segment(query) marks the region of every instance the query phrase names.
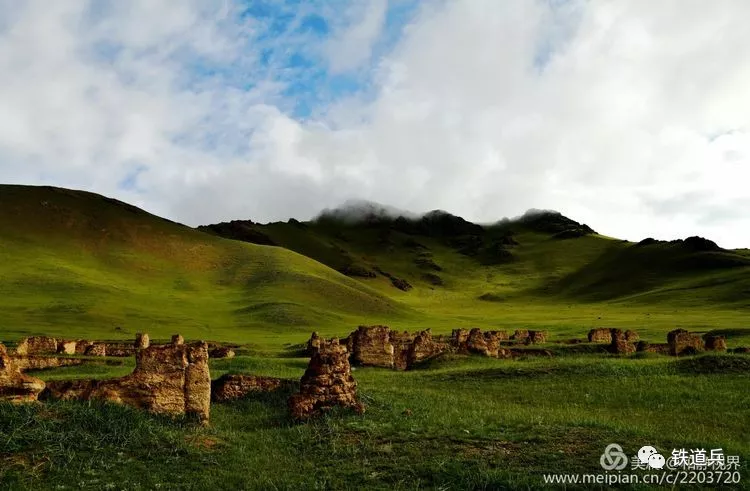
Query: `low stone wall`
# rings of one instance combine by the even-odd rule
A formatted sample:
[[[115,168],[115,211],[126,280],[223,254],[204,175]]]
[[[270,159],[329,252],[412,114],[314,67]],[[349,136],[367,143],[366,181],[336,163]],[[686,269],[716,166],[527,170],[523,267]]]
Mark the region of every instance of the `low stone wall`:
[[[208,365],[208,351],[206,342],[197,342],[189,344],[173,344],[148,347],[136,350],[136,367],[131,374],[121,378],[100,380],[50,381],[43,395],[46,398],[87,400],[98,399],[129,405],[157,413],[193,415],[201,422],[207,422],[210,414],[210,399],[211,383]]]
[[[611,340],[609,351],[614,354],[623,355],[628,355],[636,352],[636,348],[634,342],[630,341],[626,335],[627,334],[620,329],[614,328],[610,330]]]
[[[13,362],[21,371],[32,370],[39,370],[69,366],[74,366],[83,364],[85,360],[78,358],[68,358],[51,356],[29,355],[27,356],[13,356]]]
[[[670,349],[670,354],[673,356],[679,356],[699,353],[705,351],[705,346],[703,338],[699,335],[690,333],[686,330],[682,329],[678,329],[668,332],[667,339]]]
[[[253,393],[258,393],[271,392],[290,387],[298,383],[293,380],[245,374],[226,374],[211,382],[211,400],[217,402],[226,402],[242,398]]]
[[[21,373],[21,369],[16,364],[14,359],[9,355],[5,346],[0,343],[0,401],[8,401],[14,403],[32,402],[37,400],[39,395],[45,387],[44,381]]]

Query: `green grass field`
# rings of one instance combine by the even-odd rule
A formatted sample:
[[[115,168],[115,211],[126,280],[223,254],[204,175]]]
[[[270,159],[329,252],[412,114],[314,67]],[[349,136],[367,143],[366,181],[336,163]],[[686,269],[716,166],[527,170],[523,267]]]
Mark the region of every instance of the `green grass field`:
[[[280,246],[265,246],[223,238],[164,220],[125,204],[93,194],[45,187],[0,186],[0,340],[11,343],[29,334],[96,339],[129,339],[143,330],[158,339],[180,332],[187,338],[242,343],[242,357],[212,361],[212,378],[235,371],[299,379],[308,361],[293,354],[314,330],[326,336],[346,335],[360,324],[386,324],[398,330],[432,329],[434,333],[449,333],[455,326],[494,329],[540,328],[550,331],[551,341],[584,337],[593,326],[635,329],[644,340],[664,342],[668,331],[677,328],[725,334],[730,347],[750,346],[750,272],[748,251],[697,250],[680,243],[635,244],[593,234],[564,240],[534,222],[486,226],[479,254],[461,252],[467,236],[443,237],[428,227],[417,235],[389,225],[361,226],[325,222],[304,224],[281,223],[252,227]],[[550,344],[556,355],[551,359],[496,360],[473,357],[447,357],[407,373],[367,368],[354,371],[367,411],[362,417],[338,412],[314,423],[298,426],[286,418],[286,393],[270,394],[212,407],[211,427],[199,428],[125,408],[98,404],[62,403],[0,408],[0,489],[291,489],[368,488],[399,489],[538,488],[545,473],[600,472],[599,457],[608,443],[620,443],[630,454],[646,443],[661,448],[718,448],[742,458],[743,481],[735,488],[750,487],[750,356],[735,354],[678,359],[658,356],[619,358],[597,354],[574,354]],[[36,372],[43,379],[111,377],[130,372],[132,363],[118,365],[89,365]],[[368,269],[379,268],[414,285],[410,291],[399,291],[383,274],[373,278],[348,277],[335,270],[352,264]],[[506,247],[511,257],[496,261],[492,247],[509,232],[518,244]],[[426,271],[438,276],[442,285],[425,276]]]

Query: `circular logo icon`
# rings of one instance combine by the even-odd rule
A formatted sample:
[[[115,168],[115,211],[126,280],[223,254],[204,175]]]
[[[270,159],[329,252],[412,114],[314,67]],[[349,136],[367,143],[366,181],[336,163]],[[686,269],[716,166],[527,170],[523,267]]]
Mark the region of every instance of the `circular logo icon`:
[[[648,465],[653,469],[662,469],[666,462],[664,457],[657,453],[650,456],[648,461]]]
[[[643,464],[648,464],[650,457],[655,454],[658,454],[658,451],[652,446],[642,446],[637,453],[639,461]]]
[[[628,458],[620,445],[614,443],[607,446],[600,458],[600,464],[603,469],[608,470],[621,470],[628,466]]]

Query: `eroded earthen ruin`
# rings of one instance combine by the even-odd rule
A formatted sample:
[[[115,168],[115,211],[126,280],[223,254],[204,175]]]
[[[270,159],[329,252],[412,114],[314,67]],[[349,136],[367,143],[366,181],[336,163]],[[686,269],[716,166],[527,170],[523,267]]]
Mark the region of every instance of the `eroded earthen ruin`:
[[[337,407],[351,408],[358,413],[364,412],[364,406],[357,400],[357,384],[352,376],[347,346],[339,343],[338,338],[320,344],[319,348],[312,356],[307,369],[300,382],[300,391],[289,398],[288,405],[291,416],[296,420],[303,421]]]
[[[9,355],[4,345],[0,343],[0,401],[9,401],[15,403],[36,401],[39,395],[45,387],[44,381],[21,373],[21,369],[15,364],[13,359]]]
[[[211,383],[208,365],[208,351],[206,342],[196,342],[188,344],[175,344],[152,346],[136,349],[136,367],[130,375],[116,379],[92,380],[50,381],[44,393],[44,397],[67,400],[71,399],[82,400],[98,399],[132,406],[154,412],[174,415],[185,414],[193,416],[202,422],[207,422],[210,414]]]
[[[705,351],[705,346],[703,338],[696,334],[691,333],[684,329],[677,329],[668,333],[667,338],[670,354],[673,356],[678,356],[698,353]]]
[[[250,394],[255,393],[271,392],[291,386],[296,382],[291,380],[272,377],[260,376],[246,374],[226,374],[211,382],[211,400],[217,402],[225,402],[242,398]]]

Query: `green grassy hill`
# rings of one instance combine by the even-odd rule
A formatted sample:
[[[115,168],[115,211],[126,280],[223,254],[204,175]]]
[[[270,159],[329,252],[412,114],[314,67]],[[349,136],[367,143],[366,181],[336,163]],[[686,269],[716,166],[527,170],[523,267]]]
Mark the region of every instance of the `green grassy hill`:
[[[386,323],[398,329],[432,328],[439,333],[460,327],[549,329],[556,338],[581,337],[593,326],[632,327],[653,341],[663,341],[664,333],[676,327],[702,331],[719,329],[730,332],[730,345],[750,341],[745,321],[750,291],[750,257],[746,251],[726,251],[700,238],[671,242],[645,241],[635,244],[598,235],[591,228],[553,212],[534,212],[517,219],[481,226],[438,210],[422,217],[398,218],[371,210],[352,219],[350,210],[325,211],[317,220],[303,223],[293,220],[262,225],[245,220],[193,229],[155,216],[127,204],[90,193],[48,187],[0,186],[0,312],[4,340],[36,332],[71,337],[129,338],[139,330],[159,337],[178,331],[189,337],[255,343],[261,350],[304,341],[313,329],[328,335],[344,335],[360,324]]]
[[[32,333],[87,337],[123,338],[143,330],[162,337],[177,331],[191,337],[261,342],[264,334],[294,331],[306,334],[317,325],[349,326],[366,317],[383,321],[408,314],[408,309],[374,290],[297,253],[282,248],[255,245],[215,237],[160,218],[124,203],[90,193],[56,188],[0,185],[0,312],[0,328],[5,339]]]
[[[480,226],[438,210],[419,218],[395,218],[370,204],[364,209],[326,211],[313,221],[303,223],[293,220],[262,225],[245,220],[199,227],[206,232],[243,241],[279,245],[315,259],[423,313],[417,325],[404,320],[405,327],[450,327],[476,325],[497,328],[543,327],[558,332],[560,336],[580,335],[587,329],[604,325],[634,328],[660,342],[664,332],[679,327],[707,331],[713,328],[744,329],[744,314],[750,305],[750,258],[745,251],[725,251],[706,239],[694,238],[670,242],[647,240],[636,244],[599,235],[592,229],[555,212],[533,211],[517,219]]]

